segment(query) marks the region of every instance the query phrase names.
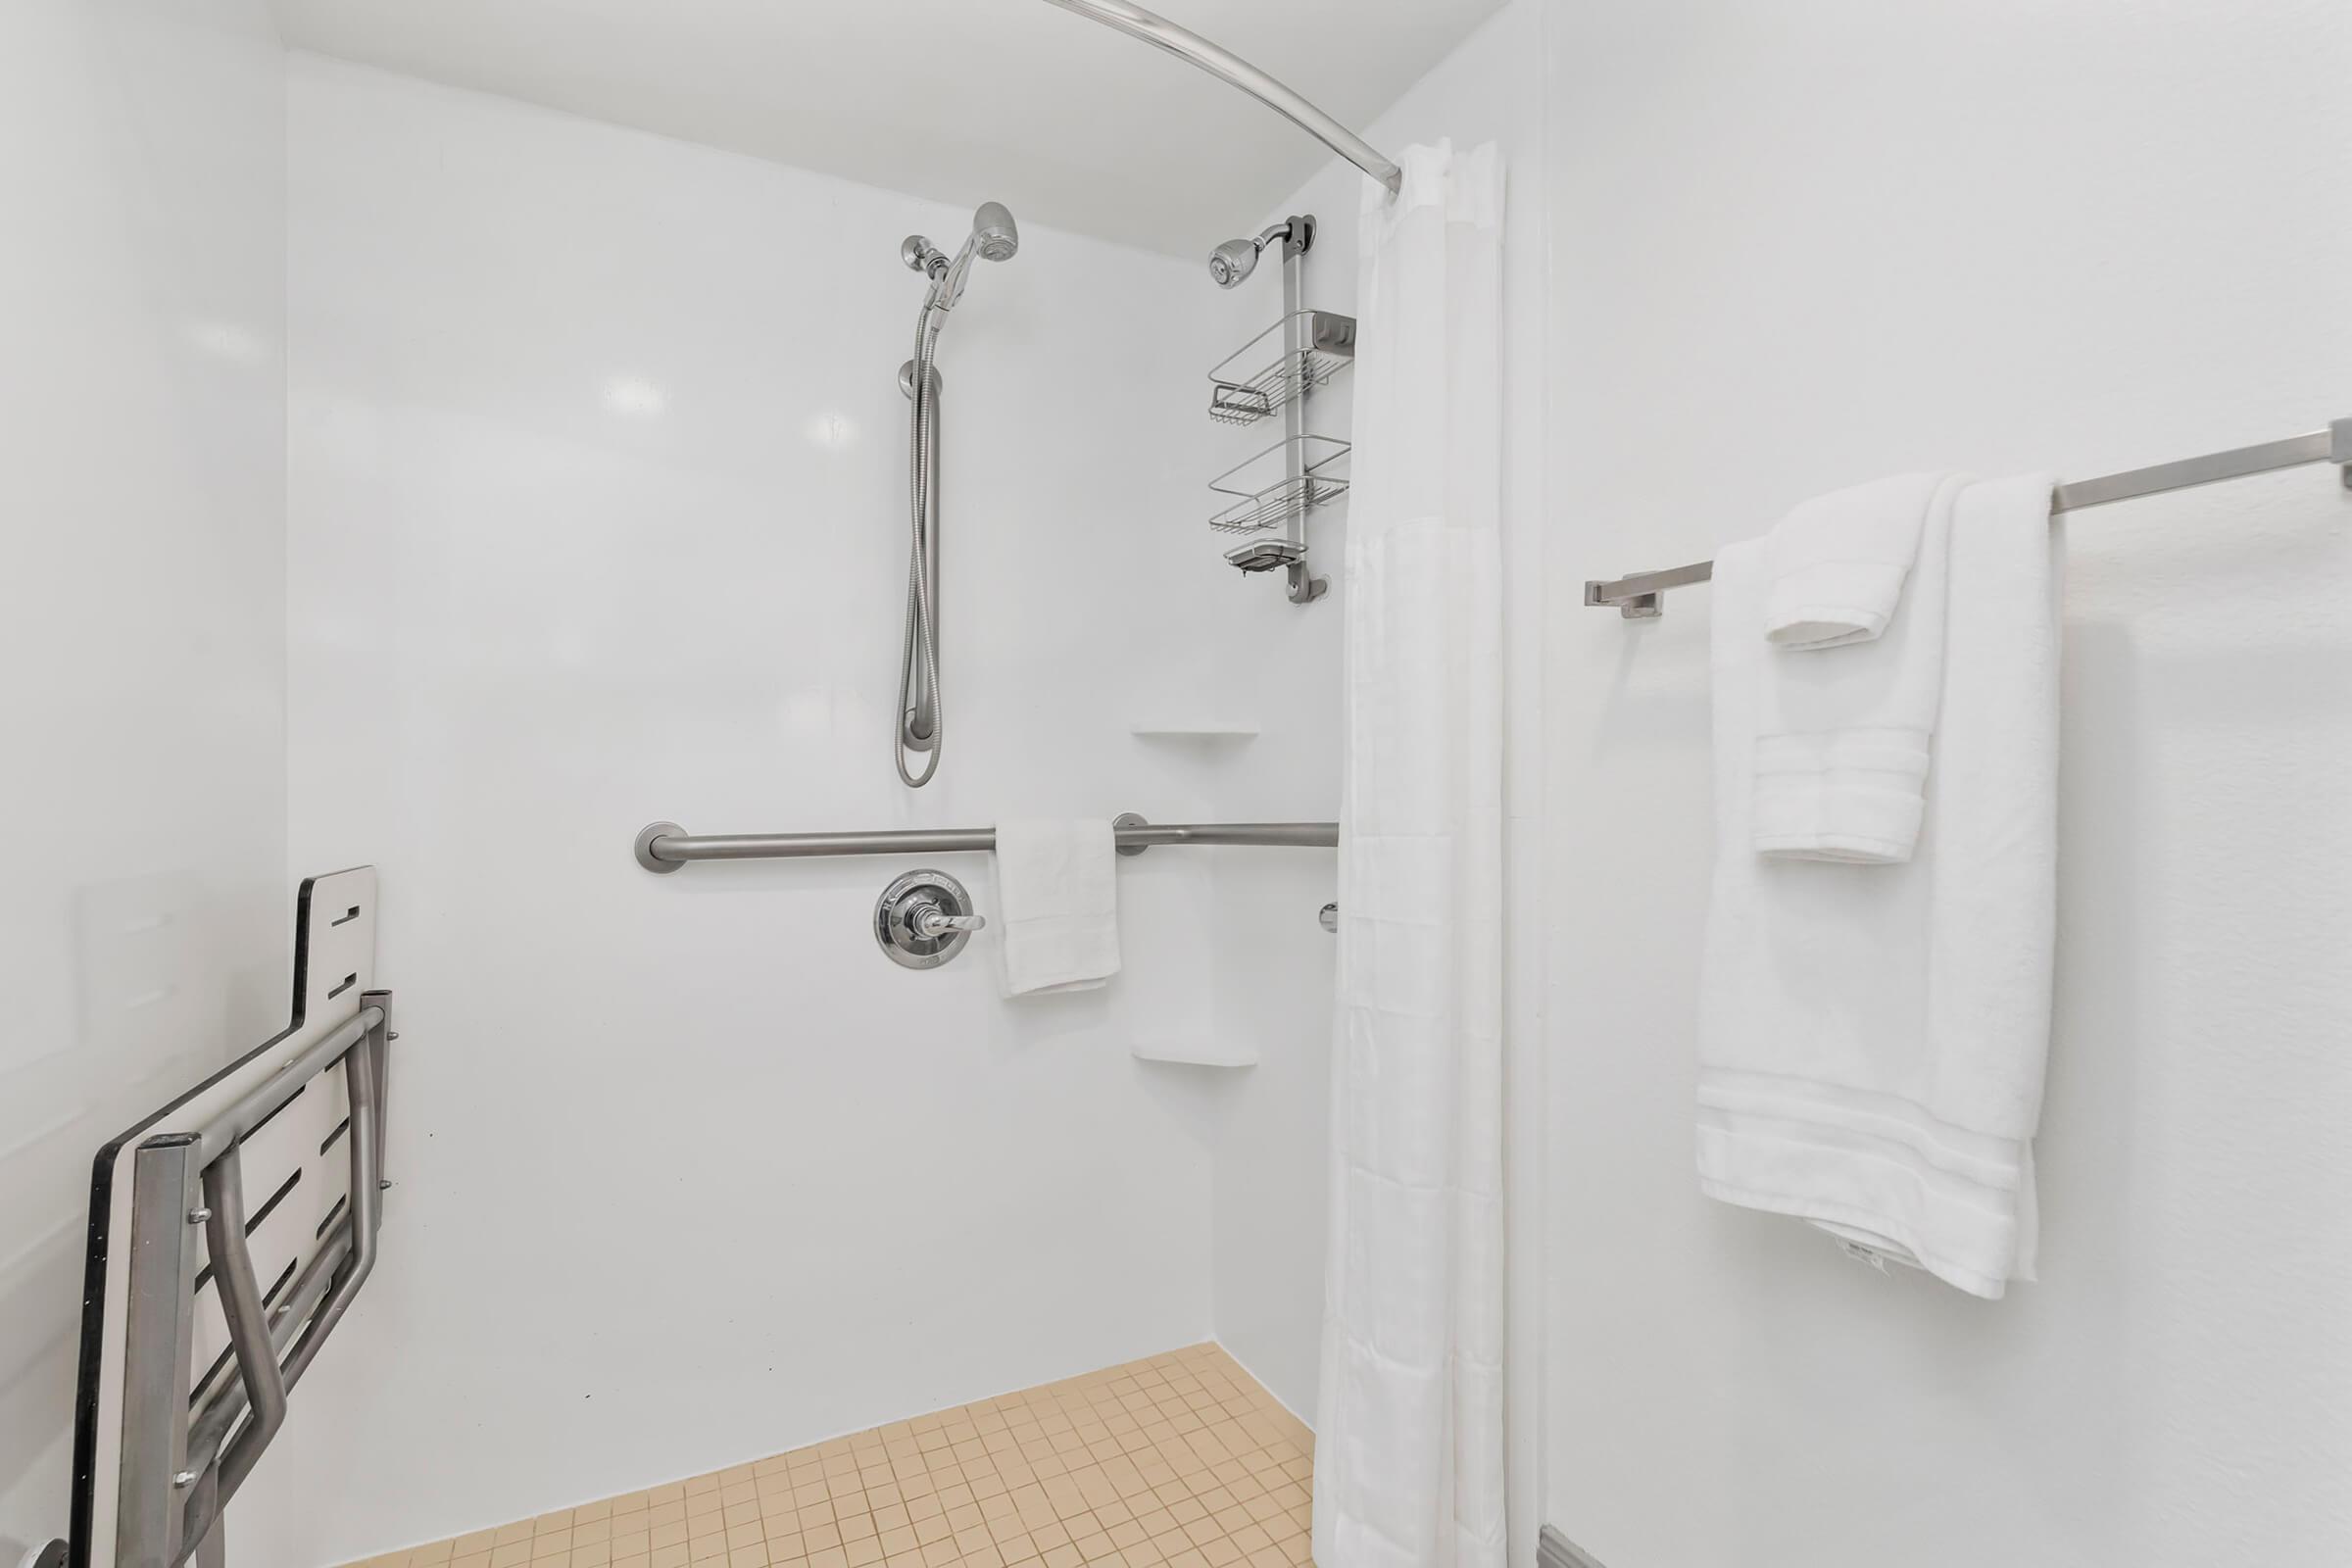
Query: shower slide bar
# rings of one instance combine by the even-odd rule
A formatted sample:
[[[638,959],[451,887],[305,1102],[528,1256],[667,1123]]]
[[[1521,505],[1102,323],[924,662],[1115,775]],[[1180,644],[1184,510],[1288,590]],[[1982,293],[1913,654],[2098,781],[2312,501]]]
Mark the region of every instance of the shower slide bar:
[[[1397,165],[1287,85],[1218,45],[1153,12],[1123,0],[1048,0],[1056,5],[1170,53],[1235,87],[1276,111],[1394,193],[1400,188],[1401,172]]]
[[[922,829],[862,832],[746,835],[690,835],[675,822],[649,823],[637,836],[633,848],[636,861],[649,872],[669,873],[692,861],[929,853],[991,852],[997,843],[995,829]],[[1114,838],[1119,855],[1133,856],[1158,845],[1291,847],[1337,847],[1337,822],[1153,824],[1132,812],[1113,819]]]
[[[2054,514],[2312,464],[2332,463],[2342,466],[2345,486],[2352,489],[2352,417],[2336,419],[2325,430],[2058,485],[2053,492],[2052,511]],[[1661,614],[1664,591],[1705,582],[1712,577],[1713,561],[1704,561],[1667,569],[1633,573],[1614,580],[1587,580],[1583,599],[1587,607],[1616,607],[1627,620],[1655,618]]]

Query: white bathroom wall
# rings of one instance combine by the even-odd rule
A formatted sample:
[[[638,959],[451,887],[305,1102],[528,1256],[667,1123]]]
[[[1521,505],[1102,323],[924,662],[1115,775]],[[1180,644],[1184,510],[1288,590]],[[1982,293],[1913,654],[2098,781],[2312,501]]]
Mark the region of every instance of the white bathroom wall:
[[[0,1562],[67,1531],[70,1434],[91,1154],[99,1145],[222,1060],[284,1025],[293,891],[283,872],[283,173],[280,50],[259,0],[16,0],[0,17],[0,731],[7,738],[0,803],[14,828],[0,887]]]
[[[1703,1202],[1691,1175],[1693,999],[1709,853],[1705,588],[1677,593],[1648,626],[1576,605],[1580,579],[1699,559],[1811,493],[1923,465],[2083,476],[2311,429],[2352,412],[2352,216],[2338,197],[2352,169],[2352,13],[2332,0],[1866,3],[1862,0],[1554,7],[1551,878],[1546,1516],[1609,1568],[2270,1565],[2320,1568],[2352,1559],[2352,498],[2325,466],[2082,514],[2069,522],[2059,998],[2040,1166],[2043,1279],[1987,1304],[1902,1270],[1881,1278],[1798,1223]]]
[[[1331,1011],[1335,942],[1313,920],[1320,904],[1334,897],[1335,865],[1328,853],[1221,852],[1215,893],[1221,1036],[1254,1039],[1259,1054],[1221,1127],[1215,1166],[1216,1328],[1221,1343],[1304,1419],[1314,1418],[1325,1238]],[[1532,860],[1540,828],[1544,256],[1542,7],[1534,0],[1513,0],[1362,132],[1386,152],[1449,136],[1458,148],[1498,141],[1506,160],[1504,520],[1508,590],[1509,828],[1513,862]],[[1247,700],[1265,733],[1233,753],[1215,777],[1221,815],[1329,818],[1338,814],[1345,504],[1318,512],[1308,522],[1312,559],[1333,583],[1329,598],[1302,610],[1286,602],[1278,573],[1234,580],[1221,635],[1227,688]],[[1251,229],[1294,212],[1315,214],[1320,227],[1305,262],[1306,304],[1347,313],[1355,308],[1363,174],[1338,160]],[[1513,921],[1509,1017],[1515,1096],[1533,1082],[1541,967],[1528,921]],[[1275,318],[1282,296],[1270,254],[1258,273],[1223,297],[1222,326],[1231,344]],[[1310,428],[1347,435],[1352,380],[1345,373],[1313,400]],[[1214,448],[1228,464],[1280,436],[1262,425],[1218,434]],[[1514,904],[1533,884],[1513,875]]]
[[[290,78],[293,852],[305,867],[371,858],[385,866],[381,964],[398,1009],[383,1263],[374,1283],[305,1390],[315,1442],[287,1443],[254,1480],[243,1548],[260,1568],[304,1568],[712,1468],[845,1431],[1205,1339],[1210,1328],[1207,1104],[1198,1085],[1129,1058],[1139,1030],[1209,1028],[1206,863],[1174,850],[1119,862],[1126,967],[1108,992],[1007,1004],[997,997],[994,935],[933,973],[888,963],[870,935],[873,899],[898,871],[936,862],[988,898],[992,862],[972,854],[707,865],[656,877],[633,863],[630,838],[655,817],[707,833],[981,825],[1023,813],[1196,817],[1207,802],[1130,735],[1146,673],[1193,657],[1190,598],[1227,585],[1189,551],[1198,373],[1198,267],[1029,225],[1015,260],[980,265],[944,333],[946,764],[920,795],[900,786],[887,759],[906,564],[904,360],[922,288],[897,258],[910,229],[956,244],[970,212],[297,54]]]

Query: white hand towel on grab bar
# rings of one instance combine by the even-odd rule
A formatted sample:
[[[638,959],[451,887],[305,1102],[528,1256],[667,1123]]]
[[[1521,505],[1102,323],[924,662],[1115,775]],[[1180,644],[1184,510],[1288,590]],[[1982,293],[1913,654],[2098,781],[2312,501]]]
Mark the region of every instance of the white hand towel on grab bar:
[[[1115,837],[1107,819],[1019,820],[999,823],[995,833],[1005,995],[1015,996],[1093,989],[1102,986],[1121,966],[1116,921]]]

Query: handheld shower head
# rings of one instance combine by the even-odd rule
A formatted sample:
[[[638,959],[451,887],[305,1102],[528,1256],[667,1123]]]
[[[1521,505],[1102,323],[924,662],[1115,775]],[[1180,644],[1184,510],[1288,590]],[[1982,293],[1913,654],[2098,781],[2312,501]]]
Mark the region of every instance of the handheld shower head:
[[[975,211],[973,227],[952,260],[920,236],[908,236],[902,246],[902,257],[909,268],[926,273],[934,282],[926,300],[926,309],[951,310],[960,299],[974,256],[997,263],[1012,258],[1019,246],[1018,232],[1012,215],[1002,203],[986,202]]]
[[[1003,204],[993,201],[984,203],[975,211],[973,234],[979,257],[992,262],[1007,260],[1017,252],[1019,238],[1013,216]]]

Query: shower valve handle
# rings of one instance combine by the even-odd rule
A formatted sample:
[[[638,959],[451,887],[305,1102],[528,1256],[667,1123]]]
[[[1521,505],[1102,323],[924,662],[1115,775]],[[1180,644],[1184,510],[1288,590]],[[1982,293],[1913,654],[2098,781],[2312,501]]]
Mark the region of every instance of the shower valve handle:
[[[955,932],[971,932],[985,929],[987,922],[982,915],[949,913],[936,905],[924,904],[914,909],[908,919],[909,927],[917,937],[930,940]]]

